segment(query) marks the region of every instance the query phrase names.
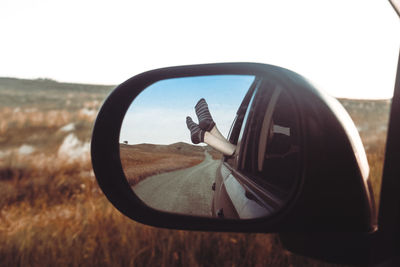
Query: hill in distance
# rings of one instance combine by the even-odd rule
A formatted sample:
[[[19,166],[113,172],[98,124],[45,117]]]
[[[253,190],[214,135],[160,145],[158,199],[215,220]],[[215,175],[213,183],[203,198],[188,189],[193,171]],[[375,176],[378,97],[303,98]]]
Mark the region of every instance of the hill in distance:
[[[82,103],[90,101],[97,101],[102,102],[115,86],[111,85],[94,85],[88,84],[62,83],[48,79],[37,79],[33,80],[27,79],[8,78],[0,77],[0,107],[15,107],[28,108],[37,107],[42,110],[57,109],[77,109],[82,107]]]

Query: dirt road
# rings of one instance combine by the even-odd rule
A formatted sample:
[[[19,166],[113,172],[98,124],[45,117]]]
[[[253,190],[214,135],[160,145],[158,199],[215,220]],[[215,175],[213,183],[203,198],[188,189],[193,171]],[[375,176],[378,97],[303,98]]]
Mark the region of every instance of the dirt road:
[[[142,181],[133,188],[135,192],[145,203],[154,208],[160,210],[194,215],[211,216],[211,204],[213,192],[211,186],[215,179],[215,174],[220,160],[213,160],[209,153],[205,152],[205,160],[198,165],[189,168],[157,175],[149,177]]]

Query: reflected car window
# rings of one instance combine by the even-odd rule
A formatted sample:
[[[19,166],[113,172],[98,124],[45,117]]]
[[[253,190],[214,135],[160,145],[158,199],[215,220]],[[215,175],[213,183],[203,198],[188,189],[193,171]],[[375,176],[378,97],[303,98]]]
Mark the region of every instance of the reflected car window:
[[[280,87],[268,82],[262,85],[268,87],[267,90],[263,90],[256,96],[257,102],[255,103],[253,112],[246,139],[247,147],[242,163],[241,171],[248,177],[267,190],[272,191],[281,196],[289,195],[291,189],[296,182],[296,178],[299,172],[299,153],[300,147],[299,138],[297,113],[292,99],[288,93]],[[268,105],[262,104],[263,103],[268,103]]]

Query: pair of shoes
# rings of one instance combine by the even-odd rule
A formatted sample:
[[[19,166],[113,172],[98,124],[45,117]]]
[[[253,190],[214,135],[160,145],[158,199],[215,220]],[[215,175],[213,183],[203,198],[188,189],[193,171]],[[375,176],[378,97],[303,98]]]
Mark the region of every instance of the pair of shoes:
[[[212,118],[208,108],[208,105],[203,97],[198,102],[195,107],[196,114],[198,118],[199,122],[199,124],[194,123],[192,119],[189,115],[186,119],[186,122],[187,126],[191,133],[191,139],[194,144],[197,144],[201,142],[204,142],[204,136],[206,131],[208,131],[212,130],[215,125],[215,123]]]

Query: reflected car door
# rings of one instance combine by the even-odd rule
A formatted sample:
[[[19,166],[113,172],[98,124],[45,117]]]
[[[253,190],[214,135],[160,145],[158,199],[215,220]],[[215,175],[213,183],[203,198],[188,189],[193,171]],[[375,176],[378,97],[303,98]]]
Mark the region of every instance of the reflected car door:
[[[299,143],[298,120],[293,102],[288,94],[284,89],[269,81],[256,81],[251,96],[244,100],[239,110],[230,134],[229,140],[238,146],[233,157],[225,157],[218,171],[215,188],[216,192],[213,205],[213,213],[219,217],[249,219],[268,215],[276,211],[283,206],[293,190],[299,177]]]
[[[232,173],[238,164],[239,156],[242,144],[242,139],[245,131],[245,127],[249,117],[249,112],[254,101],[254,98],[262,82],[259,78],[255,80],[249,90],[242,102],[238,110],[230,131],[228,139],[233,144],[237,146],[235,154],[229,158],[225,156],[217,170],[215,184],[212,189],[215,190],[212,206],[212,214],[217,217],[224,218],[240,218],[238,202],[244,195],[243,187],[238,184]]]

